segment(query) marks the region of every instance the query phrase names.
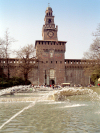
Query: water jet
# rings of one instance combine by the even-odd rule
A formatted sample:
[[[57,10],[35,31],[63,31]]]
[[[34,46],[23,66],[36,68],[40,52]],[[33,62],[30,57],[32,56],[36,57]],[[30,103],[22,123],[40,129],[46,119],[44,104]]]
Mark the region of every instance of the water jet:
[[[25,132],[46,132],[44,133],[53,132],[59,132],[57,133],[66,132],[85,132],[83,131],[90,132],[99,132],[100,126],[99,118],[100,116],[100,88],[95,89],[91,88],[91,89],[86,88],[82,89],[78,88],[68,87],[69,88],[64,88],[61,90],[50,90],[48,91],[45,87],[43,91],[41,87],[41,89],[37,91],[34,91],[30,93],[15,93],[15,94],[11,96],[12,95],[6,96],[8,95],[2,96],[0,98],[0,132]],[[23,88],[26,86],[21,86],[19,87],[15,87],[16,89]],[[10,89],[5,90],[6,91]]]

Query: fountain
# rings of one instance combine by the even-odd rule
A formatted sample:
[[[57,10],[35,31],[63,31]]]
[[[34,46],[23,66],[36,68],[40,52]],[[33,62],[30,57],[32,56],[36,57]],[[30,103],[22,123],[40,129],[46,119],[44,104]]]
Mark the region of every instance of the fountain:
[[[7,88],[7,89],[0,91],[0,131],[1,133],[8,132],[19,132],[46,133],[50,132],[54,133],[58,132],[59,133],[63,132],[64,133],[69,132],[67,133],[74,132],[100,132],[100,124],[99,120],[100,114],[100,88],[90,88],[92,89],[85,88],[83,89],[71,87],[63,88],[60,90],[53,90],[52,88],[48,88],[44,87],[37,89],[33,88],[30,86],[17,86],[15,87]],[[14,92],[14,95],[3,95],[9,92]]]

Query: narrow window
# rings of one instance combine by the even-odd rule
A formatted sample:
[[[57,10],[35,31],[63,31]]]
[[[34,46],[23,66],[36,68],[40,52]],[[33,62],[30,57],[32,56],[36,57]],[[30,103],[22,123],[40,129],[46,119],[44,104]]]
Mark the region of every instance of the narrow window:
[[[52,64],[52,61],[51,62]]]

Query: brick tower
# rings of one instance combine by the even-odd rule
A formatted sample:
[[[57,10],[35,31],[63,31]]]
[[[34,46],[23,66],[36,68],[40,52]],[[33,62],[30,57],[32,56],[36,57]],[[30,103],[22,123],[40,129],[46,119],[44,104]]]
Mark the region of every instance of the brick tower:
[[[65,59],[64,53],[65,55],[65,49],[66,41],[58,41],[57,33],[58,29],[58,26],[55,27],[54,20],[53,12],[51,7],[47,7],[45,17],[44,19],[45,23],[43,26],[42,30],[42,34],[43,40],[36,40],[35,45],[36,51],[36,55],[39,61],[38,64],[38,85],[41,85],[46,84],[44,85],[59,84],[59,85],[64,82],[65,82],[65,62],[64,57]]]

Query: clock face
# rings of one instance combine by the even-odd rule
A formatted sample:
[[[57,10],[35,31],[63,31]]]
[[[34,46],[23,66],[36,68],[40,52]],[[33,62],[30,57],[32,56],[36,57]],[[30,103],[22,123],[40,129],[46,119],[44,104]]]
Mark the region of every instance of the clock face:
[[[54,35],[55,34],[51,31],[49,31],[48,34],[49,37],[53,37]]]

